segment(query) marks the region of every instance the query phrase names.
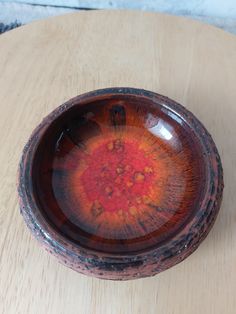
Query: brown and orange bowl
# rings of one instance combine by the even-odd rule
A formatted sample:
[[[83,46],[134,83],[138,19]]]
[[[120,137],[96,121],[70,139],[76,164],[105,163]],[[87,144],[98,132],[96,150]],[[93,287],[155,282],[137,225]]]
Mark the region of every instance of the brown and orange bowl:
[[[105,279],[126,280],[154,275],[180,262],[192,253],[207,235],[214,222],[220,207],[223,188],[223,174],[220,158],[213,140],[205,128],[193,114],[171,99],[149,91],[130,88],[109,88],[91,92],[75,97],[59,107],[46,117],[34,131],[24,149],[19,171],[19,184],[20,208],[26,223],[35,237],[42,243],[45,248],[67,266],[81,273]]]

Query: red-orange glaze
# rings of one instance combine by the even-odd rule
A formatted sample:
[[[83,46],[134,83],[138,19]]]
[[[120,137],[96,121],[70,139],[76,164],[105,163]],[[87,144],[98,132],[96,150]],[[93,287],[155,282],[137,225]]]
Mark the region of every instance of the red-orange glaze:
[[[67,236],[73,240],[89,248],[112,252],[126,252],[141,250],[163,241],[180,227],[194,212],[200,189],[198,182],[200,175],[205,175],[197,150],[194,154],[191,148],[193,144],[182,130],[177,117],[175,121],[158,109],[150,111],[142,104],[136,104],[132,107],[124,102],[118,104],[113,100],[100,103],[96,108],[84,107],[85,112],[70,117],[64,127],[57,130],[56,135],[52,132],[48,138],[50,142],[50,149],[40,153],[44,157],[45,163],[41,163],[37,179],[39,199],[50,220]]]
[[[199,121],[186,109],[168,98],[148,91],[129,88],[114,88],[95,91],[76,97],[56,109],[37,127],[25,147],[19,170],[19,184],[20,208],[27,224],[34,235],[44,246],[64,264],[79,272],[101,278],[124,280],[154,275],[178,263],[192,253],[206,236],[213,225],[221,204],[223,185],[223,174],[219,155],[210,135]]]

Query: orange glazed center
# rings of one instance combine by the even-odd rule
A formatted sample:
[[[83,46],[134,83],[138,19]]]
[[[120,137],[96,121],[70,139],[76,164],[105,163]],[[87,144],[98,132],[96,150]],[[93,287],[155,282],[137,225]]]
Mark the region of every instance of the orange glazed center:
[[[140,149],[137,142],[117,139],[118,140],[111,140],[94,149],[94,150],[87,160],[87,167],[80,177],[81,183],[88,198],[88,201],[92,203],[90,209],[95,217],[101,215],[104,211],[109,212],[115,212],[119,215],[133,215],[142,209],[142,200],[146,198],[150,197],[150,189],[156,178],[154,166],[151,162],[145,155],[145,151]]]
[[[90,141],[88,145],[88,151],[83,151],[75,149],[71,156],[72,160],[77,160],[78,164],[75,171],[70,171],[65,186],[69,186],[69,196],[72,202],[74,221],[78,220],[83,222],[84,227],[91,233],[91,227],[102,226],[96,231],[102,236],[112,235],[114,237],[120,237],[122,232],[126,238],[136,236],[140,233],[146,235],[147,229],[143,220],[146,215],[146,220],[151,220],[158,210],[157,204],[161,202],[163,179],[164,181],[166,176],[165,172],[157,167],[162,165],[161,161],[158,162],[150,158],[151,150],[151,146],[139,142],[132,137],[127,135],[124,138],[113,135],[109,135],[107,139],[102,138]],[[126,225],[133,226],[133,232],[124,232],[124,227],[130,229]],[[163,220],[158,223],[163,224]]]

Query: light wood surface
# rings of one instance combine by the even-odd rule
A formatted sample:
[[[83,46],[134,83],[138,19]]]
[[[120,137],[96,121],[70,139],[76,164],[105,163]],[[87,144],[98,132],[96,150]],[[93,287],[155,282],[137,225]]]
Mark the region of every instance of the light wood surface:
[[[116,11],[98,11],[94,12],[82,12],[33,23],[0,36],[0,148],[0,313],[7,314],[67,313],[96,314],[195,314],[201,313],[214,314],[234,314],[236,310],[236,124],[236,37],[215,28],[186,19],[151,13]],[[168,96],[188,107],[203,122],[214,138],[222,158],[224,170],[225,187],[223,205],[215,225],[207,238],[195,253],[179,265],[155,277],[126,282],[104,281],[83,276],[61,265],[38,245],[28,231],[18,210],[16,187],[16,172],[22,149],[33,129],[46,114],[63,102],[76,95],[90,90],[113,86],[126,86],[148,89]]]

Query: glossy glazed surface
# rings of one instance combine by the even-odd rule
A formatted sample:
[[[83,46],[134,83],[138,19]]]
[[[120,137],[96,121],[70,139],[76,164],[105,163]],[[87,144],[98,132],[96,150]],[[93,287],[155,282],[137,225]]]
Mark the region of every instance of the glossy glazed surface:
[[[123,280],[152,276],[178,263],[190,255],[206,237],[216,218],[221,204],[223,188],[223,172],[219,155],[215,145],[210,135],[198,119],[184,107],[168,98],[149,91],[129,88],[110,88],[95,91],[75,97],[54,110],[42,122],[34,131],[24,149],[19,170],[19,192],[21,212],[30,230],[45,248],[67,266],[81,273],[106,279]]]
[[[172,109],[146,98],[141,99],[133,95],[113,95],[103,99],[73,106],[52,123],[42,137],[36,152],[32,170],[33,190],[40,211],[57,232],[74,243],[87,249],[114,254],[124,254],[142,252],[161,244],[173,237],[183,228],[194,215],[203,198],[206,187],[206,172],[204,160],[199,141],[187,123]]]

